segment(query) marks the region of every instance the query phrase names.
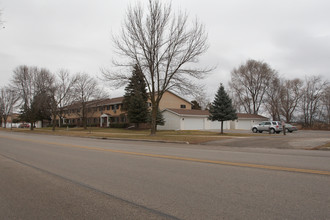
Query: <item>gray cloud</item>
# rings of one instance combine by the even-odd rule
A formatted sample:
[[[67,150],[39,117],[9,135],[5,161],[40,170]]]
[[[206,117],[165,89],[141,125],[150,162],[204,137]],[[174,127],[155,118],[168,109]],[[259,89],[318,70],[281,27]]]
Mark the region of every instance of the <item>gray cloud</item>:
[[[210,49],[201,59],[200,66],[218,66],[203,83],[207,85],[207,92],[211,97],[215,92],[220,82],[227,83],[230,78],[230,71],[250,58],[267,62],[284,77],[303,77],[307,74],[320,74],[330,79],[328,60],[330,56],[330,15],[327,11],[330,7],[330,2],[323,0],[295,0],[287,1],[283,0],[273,1],[256,0],[246,1],[242,0],[222,1],[206,0],[202,1],[190,0],[176,0],[172,2],[174,12],[179,9],[186,10],[192,19],[196,16],[205,24],[209,34]],[[0,85],[8,83],[9,75],[15,67],[22,64],[39,66],[49,68],[52,72],[63,67],[75,72],[85,72],[96,75],[100,73],[100,67],[108,66],[114,56],[111,39],[111,34],[119,31],[129,3],[136,4],[135,0],[116,1],[112,0],[69,0],[46,1],[42,0],[3,0],[0,5],[3,10],[3,18],[6,22],[6,28],[0,31],[0,72],[2,79]],[[114,96],[122,94],[114,92]],[[143,4],[148,1],[142,0]]]

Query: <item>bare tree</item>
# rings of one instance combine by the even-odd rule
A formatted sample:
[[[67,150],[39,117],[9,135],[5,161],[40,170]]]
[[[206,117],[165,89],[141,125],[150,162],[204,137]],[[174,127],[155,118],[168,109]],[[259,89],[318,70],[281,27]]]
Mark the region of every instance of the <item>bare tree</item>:
[[[4,127],[6,128],[7,119],[10,114],[12,114],[12,113],[14,106],[18,99],[17,94],[13,89],[7,88],[1,88],[0,96],[0,100],[1,116],[4,122]]]
[[[15,69],[12,81],[14,89],[18,92],[18,97],[21,102],[20,104],[22,111],[21,117],[31,124],[30,128],[33,130],[34,124],[37,120],[40,120],[46,117],[43,113],[46,113],[49,107],[50,88],[52,88],[53,78],[52,74],[48,70],[44,68],[40,69],[36,67],[30,67],[23,65]]]
[[[200,105],[201,109],[205,110],[207,107],[211,102],[212,101],[208,98],[204,87],[202,87],[198,89],[193,96],[194,100],[195,101]]]
[[[74,85],[74,95],[75,99],[74,100],[81,108],[78,110],[77,114],[81,117],[83,124],[84,129],[87,129],[87,124],[88,102],[94,99],[98,99],[103,98],[102,95],[102,91],[98,88],[97,81],[85,73],[78,73],[76,81]]]
[[[277,121],[281,120],[280,116],[280,112],[281,106],[280,107],[281,102],[280,102],[282,93],[281,95],[282,84],[281,79],[275,73],[270,81],[269,85],[266,90],[266,95],[264,103],[265,103],[265,108],[271,116],[272,118],[272,120]]]
[[[33,100],[33,98],[36,94],[37,93],[35,85],[35,80],[34,80],[37,69],[36,67],[30,67],[23,65],[16,68],[15,68],[13,77],[12,82],[13,82],[13,86],[18,93],[19,95],[21,108],[25,110],[26,111],[31,108]],[[31,120],[31,131],[33,128],[33,123]]]
[[[2,101],[0,98],[0,127],[2,127],[2,123],[3,117],[2,118],[4,110],[3,107]]]
[[[59,124],[60,126],[61,117],[63,113],[62,111],[64,106],[70,105],[73,99],[73,88],[77,80],[77,76],[70,76],[70,75],[69,71],[62,69],[55,75],[55,80],[54,84],[51,89],[50,87],[51,106],[51,110],[53,125],[52,130],[55,131],[56,123],[56,119],[58,116],[59,120]]]
[[[281,107],[280,111],[282,116],[284,117],[286,122],[291,122],[293,118],[295,112],[301,99],[302,93],[303,81],[297,78],[297,79],[290,80],[286,80],[284,81],[282,86],[281,87],[281,94],[280,99]]]
[[[323,109],[324,119],[327,124],[330,125],[330,86],[328,85],[324,90],[323,94],[321,100],[322,98],[323,107],[324,107]]]
[[[258,114],[259,111],[265,97],[266,92],[268,89],[270,81],[276,73],[267,63],[261,61],[249,60],[244,64],[243,64],[238,68],[233,69],[231,73],[231,80],[230,85],[232,90],[237,98],[239,103],[243,108],[246,113]]]
[[[152,106],[151,135],[156,134],[156,121],[159,104],[165,91],[170,90],[179,91],[187,93],[196,91],[196,88],[192,82],[193,78],[202,79],[210,69],[202,69],[194,68],[192,64],[198,62],[198,57],[202,55],[207,49],[207,37],[204,26],[196,20],[190,25],[188,22],[188,17],[186,13],[179,12],[175,15],[172,11],[171,5],[159,0],[149,0],[147,11],[140,5],[128,8],[126,18],[120,35],[114,37],[114,43],[118,53],[127,59],[122,63],[114,61],[115,65],[121,67],[132,67],[136,64],[142,70],[149,93],[150,99]],[[105,70],[103,71],[105,78],[117,85],[122,86],[127,83],[130,76],[130,70],[125,73],[112,72]]]
[[[303,93],[301,101],[301,109],[303,114],[305,126],[307,126],[312,127],[316,119],[316,117],[321,106],[321,100],[323,93],[323,92],[326,87],[328,83],[327,81],[323,81],[321,77],[319,76],[311,76],[305,78],[305,83],[303,91]]]

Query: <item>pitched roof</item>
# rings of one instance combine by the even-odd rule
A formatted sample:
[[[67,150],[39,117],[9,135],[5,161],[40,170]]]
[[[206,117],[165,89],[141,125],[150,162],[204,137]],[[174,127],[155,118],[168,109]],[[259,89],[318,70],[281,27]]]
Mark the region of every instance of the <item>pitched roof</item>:
[[[237,117],[240,119],[257,119],[268,120],[268,118],[260,115],[255,114],[241,113],[237,113]]]
[[[110,98],[104,100],[97,104],[97,106],[109,105],[116,104],[121,104],[123,102],[124,98],[125,97],[115,97],[117,98],[112,98],[108,99]]]
[[[204,117],[209,116],[209,111],[207,110],[197,110],[191,109],[193,110],[187,109],[175,109],[169,108],[171,109],[167,109],[163,110],[166,111],[166,110],[178,115],[183,116],[202,116]],[[241,113],[237,113],[238,120],[239,119],[258,119],[267,120],[269,119],[265,117],[260,115],[254,114]]]
[[[86,102],[86,106],[89,107],[96,107],[106,105],[121,104],[123,101],[124,97],[118,97],[114,98],[110,98],[97,100],[94,100]],[[63,107],[69,109],[76,108],[80,108],[81,106],[81,102],[76,102],[68,106]]]
[[[192,109],[194,110],[186,109],[175,109],[169,108],[171,109],[166,109],[163,111],[167,110],[178,115],[180,115],[185,116],[183,115],[190,116],[209,116],[209,111],[207,110],[196,110]]]

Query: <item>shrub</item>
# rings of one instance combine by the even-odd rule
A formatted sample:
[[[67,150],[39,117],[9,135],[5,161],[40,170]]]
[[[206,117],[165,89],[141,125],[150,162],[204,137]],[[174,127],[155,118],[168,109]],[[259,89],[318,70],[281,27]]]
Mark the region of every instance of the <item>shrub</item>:
[[[127,123],[117,123],[113,124],[110,124],[110,128],[126,128],[130,125]]]

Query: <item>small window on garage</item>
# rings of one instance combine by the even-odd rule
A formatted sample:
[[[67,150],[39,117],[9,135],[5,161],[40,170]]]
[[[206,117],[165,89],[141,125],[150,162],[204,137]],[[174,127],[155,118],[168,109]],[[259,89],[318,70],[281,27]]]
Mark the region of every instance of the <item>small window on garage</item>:
[[[182,109],[185,109],[186,107],[186,105],[180,105],[181,110]]]

